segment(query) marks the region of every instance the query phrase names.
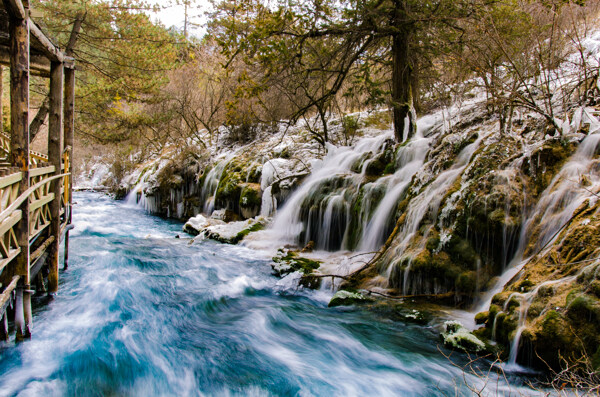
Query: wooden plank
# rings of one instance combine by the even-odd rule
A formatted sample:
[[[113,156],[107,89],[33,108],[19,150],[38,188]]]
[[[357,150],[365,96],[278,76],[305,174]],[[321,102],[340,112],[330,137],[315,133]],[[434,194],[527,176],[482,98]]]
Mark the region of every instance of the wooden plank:
[[[68,154],[69,154],[67,167],[65,167],[65,173],[71,174],[65,181],[64,203],[67,208],[67,224],[71,224],[72,218],[72,194],[73,188],[72,175],[73,173],[72,158],[74,143],[74,118],[75,114],[74,110],[75,102],[75,69],[65,69],[64,104],[64,142],[65,150],[69,147]],[[67,227],[64,236],[64,269],[68,269],[69,251],[69,232]]]
[[[48,223],[45,223],[41,226],[31,232],[30,243],[34,239],[43,231],[50,226],[50,222],[46,222]]]
[[[30,54],[30,73],[37,76],[44,77],[50,77],[50,61],[47,57],[39,55],[34,54]],[[9,48],[5,46],[0,45],[0,65],[10,66]]]
[[[54,238],[54,236],[50,236],[38,249],[31,254],[31,260],[32,264],[39,258],[40,258],[50,245],[54,243],[57,239]]]
[[[4,236],[17,222],[19,222],[22,217],[21,215],[22,215],[20,210],[16,210],[11,214],[12,215],[0,223],[0,236]]]
[[[28,198],[38,189],[44,185],[56,179],[62,178],[68,174],[61,174],[46,178],[42,180],[42,181],[31,187],[24,193],[18,196],[9,207],[0,212],[0,223],[5,219],[25,201],[29,201]]]
[[[0,261],[0,270],[4,269],[15,257],[21,252],[21,249],[19,248],[17,249],[11,250],[9,256],[6,258]]]
[[[56,168],[53,164],[52,166],[42,167],[31,169],[29,173],[30,177],[31,178],[48,174],[51,174],[55,172]]]
[[[20,173],[15,173],[10,175],[3,177],[0,178],[0,189],[1,189],[19,182],[22,178],[22,174]]]
[[[31,201],[30,206],[30,213],[32,213],[36,210],[47,204],[53,200],[55,196],[53,192],[39,199]]]
[[[45,55],[52,61],[62,63],[64,59],[63,53],[52,43],[35,23],[30,23],[30,31],[33,36],[39,41],[42,46],[42,50]]]

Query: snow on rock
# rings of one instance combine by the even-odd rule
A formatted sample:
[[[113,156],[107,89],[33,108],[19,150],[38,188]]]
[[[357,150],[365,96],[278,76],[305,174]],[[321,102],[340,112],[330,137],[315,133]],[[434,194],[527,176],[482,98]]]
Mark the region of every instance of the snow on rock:
[[[183,230],[188,233],[193,235],[197,235],[201,233],[205,229],[211,226],[221,225],[225,223],[221,220],[213,218],[206,218],[203,214],[199,214],[194,217],[190,218],[184,225]]]
[[[184,227],[188,226],[191,230],[196,231],[198,236],[193,240],[204,240],[206,238],[229,244],[237,244],[246,236],[250,233],[261,230],[267,225],[267,219],[263,217],[259,217],[253,218],[243,221],[232,222],[226,223],[220,220],[212,218],[207,218],[202,215],[199,215],[189,220]]]

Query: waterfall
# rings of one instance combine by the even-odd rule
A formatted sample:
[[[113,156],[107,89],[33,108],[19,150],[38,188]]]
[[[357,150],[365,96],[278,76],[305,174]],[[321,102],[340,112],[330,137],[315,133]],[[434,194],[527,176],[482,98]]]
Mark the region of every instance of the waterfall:
[[[322,218],[321,208],[310,208],[307,215],[302,213],[302,206],[304,202],[311,199],[320,186],[333,183],[332,179],[348,179],[347,185],[358,186],[362,180],[364,171],[367,165],[363,165],[361,175],[353,171],[353,167],[366,155],[379,152],[387,140],[391,138],[391,133],[375,137],[365,138],[359,141],[355,147],[336,147],[328,144],[328,152],[324,159],[316,162],[312,172],[302,184],[289,198],[276,215],[272,228],[280,238],[298,243],[300,234],[310,235],[310,228],[320,228],[331,231],[332,227],[331,221],[335,218],[332,213]],[[334,205],[346,210],[343,200],[343,196],[338,191],[333,194],[339,197],[332,201],[332,197],[327,198],[327,202],[331,202],[330,212],[334,210]],[[321,219],[310,223],[309,219]],[[327,206],[322,209],[324,213],[328,210]],[[315,211],[320,211],[316,215]],[[347,227],[347,223],[342,226]]]
[[[591,193],[600,190],[600,169],[594,156],[600,144],[600,134],[596,133],[588,136],[582,141],[577,150],[565,164],[541,195],[536,205],[527,217],[521,232],[516,255],[509,264],[507,269],[500,277],[495,284],[481,299],[472,312],[477,313],[488,308],[494,295],[502,291],[504,287],[529,261],[532,255],[537,255],[542,250],[547,250],[551,247],[550,243],[558,236],[559,232],[572,217],[576,209],[589,200],[594,201],[599,199]],[[528,293],[513,293],[505,303],[503,310],[507,311],[509,302],[514,298],[520,301],[518,325],[513,339],[510,345],[509,364],[516,364],[522,332],[526,328],[528,308],[540,289],[546,286],[575,280],[577,275],[544,282]],[[585,268],[598,265],[595,263]]]
[[[148,199],[145,190],[148,185],[148,180],[155,170],[153,169],[149,169],[140,176],[136,184],[133,189],[129,192],[125,198],[125,204],[128,206],[138,206],[146,210],[150,210]]]
[[[434,223],[439,210],[439,207],[448,190],[462,173],[469,163],[472,156],[479,147],[483,138],[481,137],[474,142],[462,149],[453,165],[448,169],[442,172],[430,183],[416,197],[412,198],[405,213],[406,217],[398,236],[396,237],[400,243],[395,247],[396,256],[401,257],[415,236],[424,218],[429,212],[434,219]],[[403,294],[409,294],[411,289],[410,280],[411,262],[410,259],[403,272]],[[392,262],[387,269],[387,278],[390,280],[392,270],[397,262]],[[426,240],[424,237],[422,245],[424,247]]]
[[[234,157],[235,153],[229,153],[229,154],[221,156],[223,159],[218,161],[214,167],[210,170],[204,180],[200,195],[200,202],[203,203],[203,212],[208,215],[212,214],[215,204],[215,197],[225,169],[232,158]]]
[[[383,174],[381,159],[387,153],[392,153],[388,142],[392,137],[391,133],[361,139],[354,147],[336,147],[328,144],[328,154],[321,160],[316,162],[310,175],[278,211],[272,226],[273,233],[284,240],[302,245],[314,240],[318,249],[333,250],[357,248],[364,251],[372,251],[379,248],[393,228],[397,204],[405,193],[413,177],[423,165],[431,140],[424,137],[424,133],[441,123],[442,118],[429,116],[418,121],[416,134],[412,139],[396,149],[393,155],[393,172],[388,175],[374,174],[372,169],[377,169]],[[266,164],[263,170],[263,179],[265,175]]]
[[[413,177],[422,166],[431,140],[417,135],[409,144],[400,148],[397,155],[398,157],[397,163],[398,171],[391,176],[385,178],[382,182],[386,184],[387,193],[379,204],[372,217],[364,229],[363,235],[359,246],[360,250],[367,251],[373,251],[378,249],[384,242],[389,231],[388,225],[393,216],[396,206],[402,195],[406,190],[410,183]]]
[[[517,252],[508,265],[506,270],[499,278],[493,287],[481,297],[480,302],[474,306],[474,313],[486,310],[489,306],[494,295],[502,291],[504,287],[523,267],[529,260],[531,255],[536,254],[538,250],[547,245],[556,237],[557,233],[572,216],[575,210],[586,201],[597,199],[590,192],[600,190],[600,170],[595,166],[594,155],[600,143],[600,132],[588,136],[582,141],[574,155],[567,161],[542,194],[535,207],[527,217],[519,237]],[[585,175],[588,186],[579,186],[580,178]]]

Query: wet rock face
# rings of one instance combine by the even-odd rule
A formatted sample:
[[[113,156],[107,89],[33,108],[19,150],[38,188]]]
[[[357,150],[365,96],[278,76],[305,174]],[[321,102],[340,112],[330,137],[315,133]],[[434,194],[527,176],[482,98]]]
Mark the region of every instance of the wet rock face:
[[[596,369],[600,369],[600,260],[600,203],[596,202],[581,209],[557,238],[557,243],[538,257],[527,263],[520,276],[501,293],[496,295],[485,320],[486,336],[504,345],[507,353],[513,348],[516,362],[546,370],[550,367],[558,371],[567,363],[571,365],[583,358]],[[522,329],[521,336],[517,339],[518,329]]]
[[[523,159],[521,167],[522,172],[532,179],[533,193],[537,196],[548,187],[552,179],[560,169],[565,162],[574,151],[574,144],[565,142],[557,139],[558,140],[547,141],[540,147],[533,151],[530,155]]]
[[[518,159],[522,152],[522,143],[514,138],[507,137],[500,139],[493,134],[487,137],[462,168],[457,168],[464,149],[475,143],[481,134],[492,126],[474,126],[476,132],[457,133],[439,138],[428,156],[431,160],[422,167],[428,172],[422,171],[414,178],[407,197],[398,206],[397,236],[391,243],[390,248],[377,265],[381,272],[390,268],[389,286],[404,295],[418,295],[455,293],[455,302],[470,302],[478,292],[484,290],[491,279],[501,273],[515,253],[530,192],[530,181],[518,167]],[[437,194],[441,195],[439,206],[430,206],[420,217],[411,216],[426,190],[433,186],[443,186],[445,175],[456,179]],[[406,233],[415,219],[420,223],[412,225],[414,234]],[[452,173],[455,168],[461,173]]]

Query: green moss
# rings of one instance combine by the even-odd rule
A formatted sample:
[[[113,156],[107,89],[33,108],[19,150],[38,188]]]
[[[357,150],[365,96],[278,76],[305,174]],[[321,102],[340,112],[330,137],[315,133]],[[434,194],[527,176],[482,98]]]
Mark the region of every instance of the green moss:
[[[297,252],[291,251],[285,251],[282,249],[278,249],[278,255],[272,258],[274,263],[272,267],[276,275],[281,277],[286,275],[295,271],[300,271],[305,275],[309,275],[315,270],[319,268],[322,262],[298,256]]]
[[[521,292],[526,292],[530,291],[531,287],[535,286],[534,285],[534,283],[528,279],[526,279],[520,282],[516,285],[516,289]]]
[[[383,171],[384,176],[385,175],[392,174],[395,172],[395,165],[392,163],[388,163],[385,167]]]
[[[240,177],[238,173],[232,172],[228,172],[224,171],[217,190],[215,197],[215,201],[218,203],[219,207],[227,208],[227,203],[238,203],[240,198],[242,188],[240,185],[241,181]]]
[[[475,319],[475,323],[479,325],[482,324],[483,324],[488,320],[489,316],[489,312],[487,311],[483,312],[481,312],[476,314]]]
[[[583,320],[600,326],[600,303],[598,299],[588,295],[579,295],[573,299],[568,308],[568,316],[576,321],[580,321]]]
[[[426,248],[431,252],[435,251],[439,246],[440,241],[439,237],[435,236],[437,237],[431,237],[427,240],[426,244]]]
[[[368,163],[366,168],[365,173],[368,176],[377,177],[382,176],[387,165],[378,158],[376,158]]]
[[[600,347],[599,345],[595,353],[592,355],[591,360],[592,367],[597,371],[600,371]]]
[[[250,233],[262,230],[266,227],[263,223],[256,223],[254,224],[248,228],[243,230],[237,234],[235,238],[236,242],[235,243],[239,242]]]
[[[589,288],[591,293],[593,293],[596,297],[600,298],[600,282],[599,280],[595,280],[591,282]]]
[[[469,269],[476,269],[478,260],[480,262],[480,257],[467,240],[459,237],[453,234],[445,250],[449,253],[451,258],[453,262],[458,263],[462,265]]]
[[[465,294],[470,295],[474,293],[476,289],[476,273],[473,271],[468,271],[460,274],[457,280],[456,287],[458,292]]]
[[[241,208],[260,208],[262,199],[260,192],[260,188],[258,185],[258,191],[256,186],[247,184],[241,189],[239,204]]]

